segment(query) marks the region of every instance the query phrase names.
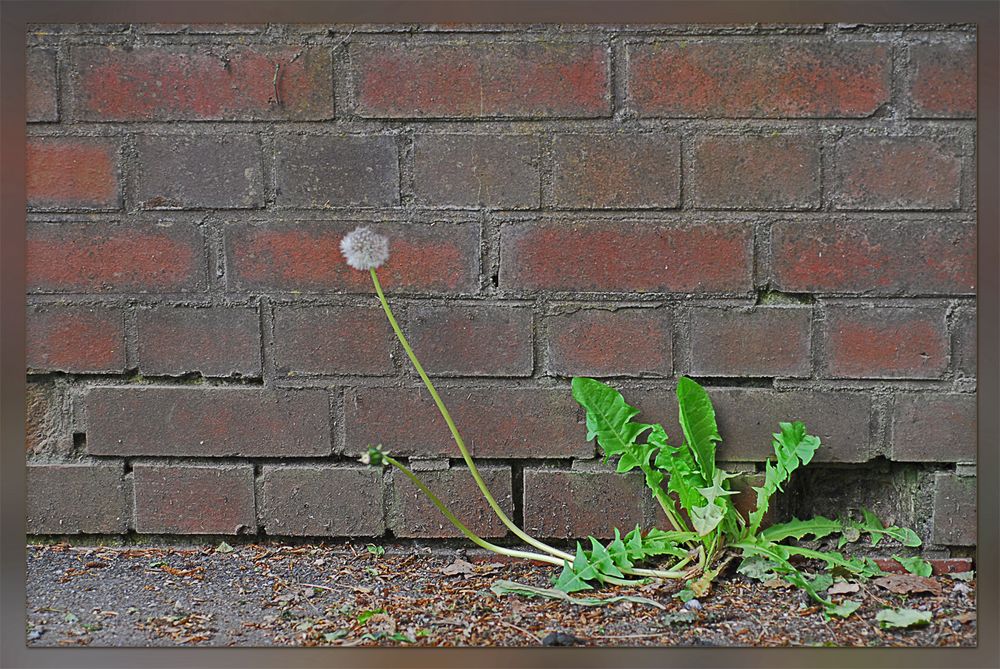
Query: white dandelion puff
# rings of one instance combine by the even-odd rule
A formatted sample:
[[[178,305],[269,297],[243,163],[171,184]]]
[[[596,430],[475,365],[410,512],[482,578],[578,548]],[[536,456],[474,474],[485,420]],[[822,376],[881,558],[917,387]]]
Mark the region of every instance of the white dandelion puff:
[[[344,236],[340,245],[341,250],[348,264],[352,267],[359,270],[368,270],[377,268],[386,262],[389,256],[389,243],[388,238],[377,233],[368,226],[363,226],[356,229]]]

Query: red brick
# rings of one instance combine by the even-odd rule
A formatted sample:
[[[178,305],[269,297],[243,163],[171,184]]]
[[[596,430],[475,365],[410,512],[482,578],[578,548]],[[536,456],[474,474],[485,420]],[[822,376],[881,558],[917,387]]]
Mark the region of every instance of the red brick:
[[[841,141],[837,147],[836,166],[836,183],[832,195],[836,207],[843,209],[870,209],[874,210],[907,209],[927,210],[956,209],[960,206],[961,182],[961,160],[944,146],[933,140],[915,137],[853,137]]]
[[[227,534],[256,533],[257,527],[254,494],[254,472],[251,464],[211,466],[155,465],[138,464],[133,467],[135,503],[136,532],[158,534]]]
[[[453,468],[446,470],[420,472],[419,477],[465,526],[481,537],[493,538],[506,536],[507,529],[493,512],[467,469]],[[395,537],[403,538],[450,538],[463,536],[433,504],[419,488],[400,472],[393,470],[391,476],[392,483],[389,512],[389,524]],[[513,513],[511,473],[510,467],[486,466],[478,468],[483,480],[500,507],[509,518]]]
[[[142,135],[136,141],[139,177],[138,197],[145,209],[175,209],[198,208],[233,209],[259,208],[265,204],[260,138],[252,135],[227,134],[218,136]]]
[[[261,376],[261,341],[259,317],[256,308],[239,308],[217,307],[195,308],[163,306],[150,309],[141,309],[138,313],[138,350],[139,370],[146,375],[181,375],[198,371],[205,376],[236,376],[257,377]]]
[[[542,458],[593,457],[594,447],[586,442],[582,413],[568,389],[457,388],[439,388],[439,392],[471,453],[480,458]],[[348,390],[345,395],[346,433],[346,455],[356,455],[365,451],[369,445],[382,444],[392,455],[425,457],[432,456],[461,457],[448,429],[424,387],[408,388],[363,388]]]
[[[624,292],[743,293],[750,290],[752,281],[752,231],[749,225],[740,223],[670,224],[660,223],[545,222],[505,224],[501,230],[500,286],[505,289],[532,291]]]
[[[656,522],[655,502],[652,498],[641,475],[623,475],[612,472],[569,471],[545,469],[525,469],[523,500],[525,531],[534,536],[548,538],[585,538],[591,535],[600,539],[614,537],[614,528],[619,528],[623,534],[640,525],[644,531],[650,529]]]
[[[902,462],[976,462],[977,428],[976,396],[971,394],[897,394],[892,411],[892,460]]]
[[[977,502],[976,477],[960,477],[950,473],[940,472],[935,475],[935,482],[932,525],[934,543],[945,545],[975,546],[977,539]]]
[[[399,204],[399,160],[395,137],[371,134],[360,136],[334,136],[300,135],[279,137],[275,151],[276,166],[277,200],[280,205],[305,208],[325,208],[347,206],[393,206]]]
[[[28,369],[47,371],[82,372],[123,372],[125,368],[125,349],[124,316],[120,308],[97,306],[78,306],[51,304],[29,306],[27,312],[27,323],[26,356]]]
[[[120,144],[118,139],[81,137],[29,137],[26,151],[26,191],[29,208],[43,210],[83,209],[88,210],[112,210],[120,208],[119,164]]]
[[[28,292],[75,293],[124,292],[131,293],[176,293],[204,290],[206,272],[203,237],[194,225],[184,223],[122,224],[95,222],[75,223],[29,223],[27,227],[26,262]]]
[[[963,309],[958,311],[955,320],[953,336],[953,348],[952,357],[956,371],[959,376],[976,378],[977,374],[977,315],[975,309]]]
[[[925,561],[931,564],[933,576],[938,576],[946,574],[961,573],[974,570],[973,558],[948,558],[936,559],[932,558]],[[905,568],[898,562],[891,558],[872,558],[883,571],[891,573],[907,573]]]
[[[749,310],[699,308],[692,309],[690,323],[690,373],[696,376],[733,377],[755,376],[762,377],[803,377],[811,374],[810,343],[811,308],[766,307]]]
[[[932,308],[892,308],[834,307],[827,310],[824,342],[826,375],[836,378],[941,378],[947,368],[950,348],[946,326],[944,309]]]
[[[148,456],[244,457],[295,457],[330,455],[332,448],[329,394],[326,390],[310,389],[268,391],[254,388],[122,386],[91,388],[85,396],[84,401],[87,417],[87,450],[90,455]]]
[[[124,49],[100,46],[84,46],[73,49],[71,98],[76,117],[87,121],[323,120],[334,116],[332,61],[329,50],[321,48],[220,47],[176,45],[172,46]]]
[[[888,46],[864,42],[840,43],[780,39],[728,40],[686,40],[630,45],[628,49],[628,98],[640,116],[687,117],[779,118],[788,117],[864,117],[870,115],[890,99],[890,51]]]
[[[957,43],[917,44],[910,47],[909,80],[908,85],[912,106],[910,116],[920,118],[974,118],[977,111],[977,77],[976,44],[972,41]]]
[[[972,294],[976,286],[976,231],[974,223],[910,223],[843,221],[820,222],[780,221],[772,229],[772,248],[774,285],[780,291],[843,294]]]
[[[820,195],[820,156],[818,144],[814,139],[796,136],[707,136],[699,138],[695,144],[690,188],[693,205],[697,207],[732,209],[808,209],[818,207]]]
[[[610,115],[609,80],[609,55],[606,47],[599,44],[544,42],[417,44],[409,40],[357,42],[351,45],[350,58],[355,70],[353,85],[357,111],[362,117],[417,118],[444,117],[505,117],[520,118],[543,117],[594,117]]]
[[[101,462],[103,463],[28,465],[26,480],[27,530],[29,534],[119,534],[127,531],[131,517],[131,511],[128,507],[127,484],[121,462]]]
[[[672,372],[672,320],[667,310],[651,308],[586,309],[582,308],[573,312],[553,315],[547,319],[547,371],[553,375],[598,377],[621,376],[669,376]]]
[[[432,375],[461,376],[530,376],[533,370],[532,323],[531,308],[526,306],[469,306],[465,305],[431,306],[411,306],[407,331],[410,342],[427,372]]]
[[[321,221],[284,224],[235,224],[226,226],[226,238],[228,278],[230,289],[265,289],[310,292],[337,291],[374,294],[369,273],[349,268],[339,248],[341,238],[358,224]],[[480,246],[478,225],[473,223],[428,225],[387,223],[377,225],[378,231],[390,238],[390,258],[377,272],[386,291],[430,293],[473,293],[478,287]]]
[[[56,52],[48,49],[28,48],[26,63],[27,71],[26,80],[27,118],[28,122],[48,122],[57,121],[59,114],[57,98],[58,94]]]
[[[262,524],[269,536],[338,536],[342,537],[381,536],[385,530],[383,507],[383,474],[374,468],[318,466],[264,466],[262,474],[262,495],[260,500]]]
[[[414,171],[414,193],[416,201],[421,205],[467,207],[492,207],[510,209],[538,207],[540,194],[539,159],[539,142],[537,137],[520,135],[418,134],[414,139],[413,155]]]
[[[870,429],[872,410],[872,398],[864,393],[841,391],[777,391],[768,389],[722,388],[708,387],[708,391],[714,406],[719,430],[723,440],[718,447],[718,460],[722,462],[761,461],[773,457],[772,434],[779,431],[779,422],[803,420],[808,433],[821,437],[822,445],[815,455],[815,462],[867,462],[871,456],[872,444]],[[677,417],[677,406],[673,391],[624,391],[627,403],[641,410],[638,421],[660,423],[665,427],[672,444],[681,444],[683,438]]]
[[[680,195],[680,143],[677,135],[660,133],[618,133],[614,134],[589,135],[555,134],[552,152],[552,180],[553,202],[557,207],[576,208],[618,208],[629,209],[678,207]]]
[[[302,374],[335,374],[390,375],[394,373],[392,355],[395,350],[395,336],[381,307],[322,306],[316,307],[298,307],[290,305],[282,305],[275,308],[274,334],[275,362],[278,373],[290,376]]]

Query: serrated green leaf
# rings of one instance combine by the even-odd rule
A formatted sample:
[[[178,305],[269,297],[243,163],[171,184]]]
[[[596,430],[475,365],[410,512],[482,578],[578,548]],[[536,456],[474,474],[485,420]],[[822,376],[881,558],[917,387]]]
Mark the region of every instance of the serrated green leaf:
[[[725,510],[715,504],[707,504],[704,506],[691,508],[689,514],[693,526],[700,536],[705,536],[715,529],[722,520],[725,514]]]
[[[888,537],[908,547],[919,547],[922,542],[913,530],[895,526],[885,527],[878,517],[868,509],[862,508],[863,521],[853,521],[852,525],[860,531],[869,533],[872,547],[878,546],[883,537]]]
[[[883,629],[896,628],[908,628],[924,626],[928,625],[932,619],[932,614],[928,611],[923,611],[907,608],[902,608],[898,609],[884,609],[876,615],[876,619]]]
[[[615,535],[615,539],[609,543],[607,550],[613,562],[621,569],[631,569],[635,564],[630,560],[627,548],[620,535],[619,529],[615,528],[614,531]]]
[[[769,507],[770,499],[776,491],[781,490],[781,485],[789,479],[793,471],[803,464],[809,462],[821,443],[819,438],[806,433],[806,427],[800,420],[792,423],[784,422],[779,423],[780,432],[773,434],[772,446],[776,456],[776,462],[769,460],[765,463],[765,481],[763,486],[753,488],[757,493],[757,506],[750,515],[747,536],[755,535]]]
[[[850,600],[845,600],[838,604],[826,609],[828,614],[844,618],[847,618],[860,608],[861,602]]]
[[[591,567],[597,571],[599,575],[623,578],[624,575],[615,564],[611,556],[605,547],[593,537],[589,537],[592,548],[588,556]]]
[[[632,602],[652,606],[663,610],[667,607],[658,602],[644,597],[627,595],[616,596],[607,598],[587,597],[572,597],[564,591],[551,588],[543,588],[504,580],[500,580],[491,585],[491,590],[497,595],[519,595],[527,597],[540,597],[564,601],[571,604],[582,606],[601,606],[618,602]]]
[[[766,581],[771,580],[777,577],[774,563],[770,560],[760,555],[754,555],[744,558],[736,571],[750,578],[760,581]]]
[[[577,377],[572,380],[572,393],[574,398],[586,411],[587,440],[596,439],[606,457],[621,455],[630,452],[639,437],[651,429],[651,425],[632,422],[633,418],[639,414],[639,410],[627,404],[621,394],[611,386],[589,378]]]
[[[676,392],[679,411],[679,421],[688,447],[692,453],[703,478],[707,482],[714,479],[716,442],[721,441],[716,422],[714,408],[708,395],[704,388],[688,377],[682,375],[678,380]]]
[[[805,520],[794,518],[789,522],[773,525],[761,531],[760,536],[769,541],[779,542],[789,538],[800,540],[809,535],[816,539],[820,539],[843,530],[843,524],[839,521],[820,516],[811,519]]]
[[[925,577],[931,576],[933,571],[932,565],[918,556],[905,558],[897,556],[893,556],[894,560],[904,567],[909,573]]]

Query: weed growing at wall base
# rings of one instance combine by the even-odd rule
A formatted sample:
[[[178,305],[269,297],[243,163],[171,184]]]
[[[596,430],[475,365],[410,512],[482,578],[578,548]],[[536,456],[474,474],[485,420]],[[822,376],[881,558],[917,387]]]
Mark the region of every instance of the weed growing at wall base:
[[[803,422],[780,422],[772,442],[775,459],[766,461],[764,484],[756,488],[756,508],[745,517],[734,505],[729,480],[737,476],[716,465],[716,446],[721,440],[712,403],[706,390],[690,378],[680,377],[676,391],[683,442],[673,446],[663,426],[635,421],[640,412],[610,385],[580,376],[572,380],[572,396],[586,411],[587,440],[596,439],[606,461],[616,457],[617,471],[623,474],[637,469],[643,473],[647,487],[670,523],[670,529],[636,527],[624,535],[615,527],[613,540],[605,545],[591,535],[588,549],[578,542],[572,555],[528,535],[504,513],[484,482],[452,418],[398,324],[383,291],[376,271],[389,257],[389,240],[366,227],[345,236],[340,248],[353,268],[369,271],[378,298],[392,328],[433,399],[477,485],[493,512],[510,531],[538,552],[507,548],[490,543],[467,528],[421,478],[380,446],[370,448],[361,460],[367,465],[392,465],[410,479],[463,535],[481,547],[499,554],[552,564],[561,568],[553,589],[563,595],[604,585],[634,585],[650,579],[684,579],[686,587],[678,594],[683,600],[708,594],[714,579],[736,558],[739,572],[757,579],[781,579],[802,589],[830,615],[847,617],[859,608],[860,602],[847,599],[837,602],[824,594],[833,584],[834,574],[864,580],[884,573],[871,558],[852,558],[835,551],[822,551],[799,546],[794,539],[839,537],[838,549],[867,535],[874,547],[885,538],[911,548],[921,544],[917,534],[908,528],[886,527],[871,511],[863,510],[861,519],[817,517],[761,527],[771,500],[798,468],[809,464],[822,441],[807,432]],[[802,558],[822,565],[822,571],[810,575],[799,568]],[[925,569],[926,562],[896,558],[910,571]]]

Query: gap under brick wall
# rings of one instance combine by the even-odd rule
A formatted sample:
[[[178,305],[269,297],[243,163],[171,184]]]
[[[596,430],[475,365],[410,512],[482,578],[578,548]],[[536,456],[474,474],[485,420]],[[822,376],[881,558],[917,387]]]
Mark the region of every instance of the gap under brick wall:
[[[718,458],[748,486],[758,480],[779,420],[802,420],[824,445],[770,511],[775,520],[871,507],[886,521],[915,528],[929,557],[967,557],[976,546],[976,36],[974,27],[899,25],[874,33],[837,26],[684,26],[116,25],[31,27],[28,36],[27,414],[28,532],[37,536],[113,541],[377,538],[456,545],[452,528],[404,477],[364,468],[357,459],[374,443],[413,463],[469,525],[500,543],[513,541],[485,507],[442,421],[381,313],[367,276],[345,266],[339,240],[358,224],[372,224],[391,238],[392,258],[379,272],[400,322],[447,403],[499,504],[531,533],[558,542],[662,521],[638,477],[616,475],[585,436],[584,415],[569,393],[572,376],[600,377],[679,441],[674,389],[681,374],[705,384],[714,402],[723,439]]]

